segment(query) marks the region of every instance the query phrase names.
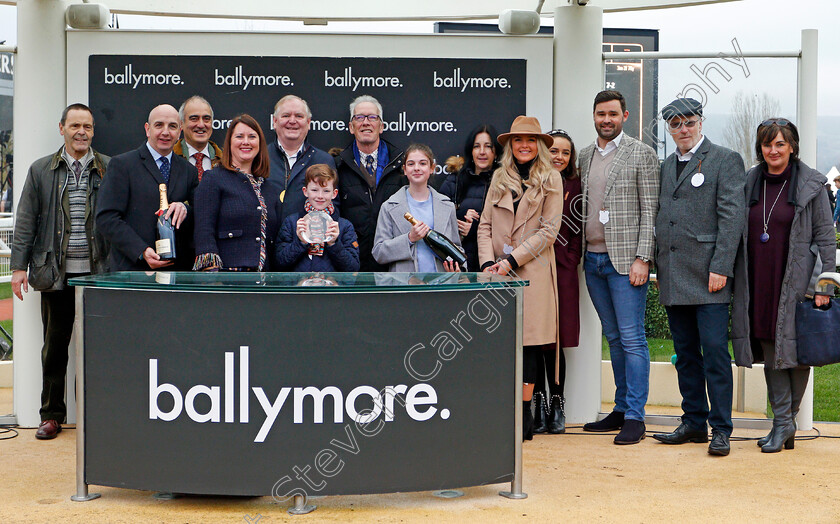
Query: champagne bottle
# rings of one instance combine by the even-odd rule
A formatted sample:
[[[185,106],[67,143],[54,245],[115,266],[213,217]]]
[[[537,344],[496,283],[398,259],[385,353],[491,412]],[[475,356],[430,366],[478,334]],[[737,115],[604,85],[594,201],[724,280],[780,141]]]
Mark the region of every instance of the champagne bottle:
[[[462,268],[466,268],[466,257],[463,251],[449,239],[442,234],[434,230],[430,230],[428,234],[423,239],[435,255],[443,261],[450,260],[459,264]],[[413,225],[419,222],[409,213],[407,211],[403,217]]]
[[[161,260],[172,260],[176,258],[175,241],[175,230],[170,218],[165,217],[167,211],[169,207],[167,196],[167,189],[165,184],[159,184],[160,200],[160,208],[157,212],[157,239],[155,243],[155,249]]]

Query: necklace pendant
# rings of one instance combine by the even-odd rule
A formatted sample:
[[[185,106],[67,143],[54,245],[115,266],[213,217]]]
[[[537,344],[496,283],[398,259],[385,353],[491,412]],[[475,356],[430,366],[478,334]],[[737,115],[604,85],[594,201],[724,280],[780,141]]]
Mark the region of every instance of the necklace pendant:
[[[765,232],[766,233],[762,233],[760,237],[760,242],[765,243],[767,243],[768,242],[770,238],[769,234]]]

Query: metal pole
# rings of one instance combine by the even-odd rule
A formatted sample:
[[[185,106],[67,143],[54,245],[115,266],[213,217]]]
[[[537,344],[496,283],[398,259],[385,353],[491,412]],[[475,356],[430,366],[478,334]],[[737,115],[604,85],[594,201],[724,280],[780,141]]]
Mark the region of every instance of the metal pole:
[[[302,515],[307,514],[315,510],[318,506],[306,504],[306,498],[301,495],[294,495],[294,506],[288,509],[287,512],[292,515]]]
[[[800,135],[800,158],[808,165],[816,167],[817,160],[818,60],[818,31],[813,29],[802,30],[802,51],[798,69],[798,88],[797,117]],[[796,421],[799,429],[806,431],[813,428],[813,371],[812,369],[807,389],[800,406]]]
[[[573,137],[579,151],[596,137],[594,128],[592,106],[595,95],[604,88],[604,65],[602,59],[603,10],[599,7],[570,5],[556,8],[554,12],[554,88],[553,127],[565,129]],[[589,422],[595,420],[601,408],[601,323],[589,297],[582,274],[580,278],[580,336],[579,349],[566,351],[567,369],[566,378],[567,402],[565,406],[567,421],[572,423]]]
[[[523,406],[522,394],[523,384],[522,378],[523,368],[523,312],[524,288],[518,287],[516,291],[515,303],[516,311],[516,346],[515,361],[514,432],[515,445],[514,452],[514,475],[511,485],[511,490],[498,492],[501,496],[512,499],[527,499],[527,494],[522,491],[523,471],[522,444],[523,436],[522,430]]]
[[[85,388],[84,361],[84,287],[76,287],[75,292],[75,310],[74,331],[76,335],[76,413],[77,417],[76,424],[76,494],[70,497],[74,501],[87,501],[99,498],[101,494],[88,492],[88,486],[85,482],[85,443],[84,394]]]
[[[728,56],[742,58],[798,58],[801,56],[799,52],[793,51],[776,51],[742,52],[737,54],[733,53],[709,52],[678,52],[656,51],[645,51],[643,52],[607,52],[603,53],[603,59],[711,59],[715,59]]]

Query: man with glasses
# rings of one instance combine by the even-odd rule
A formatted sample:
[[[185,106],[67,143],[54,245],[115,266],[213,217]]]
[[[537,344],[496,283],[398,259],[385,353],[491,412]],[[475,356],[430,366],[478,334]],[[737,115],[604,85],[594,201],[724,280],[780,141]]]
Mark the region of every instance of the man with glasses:
[[[384,127],[382,106],[373,96],[363,95],[353,100],[350,106],[349,130],[356,139],[337,156],[337,166],[341,215],[352,223],[359,241],[361,271],[387,271],[387,267],[376,263],[371,254],[377,219],[381,205],[401,187],[408,182],[401,172],[403,152],[395,146],[381,138]]]
[[[331,155],[311,145],[307,139],[310,128],[312,114],[306,100],[291,94],[283,97],[277,102],[274,109],[273,124],[278,139],[268,144],[270,164],[270,175],[266,183],[278,185],[283,205],[280,220],[281,225],[287,216],[304,212],[304,203],[306,199],[302,191],[305,184],[305,173],[310,166],[316,164],[325,164],[335,170],[335,163]]]
[[[714,144],[702,134],[702,105],[693,98],[679,98],[662,109],[662,116],[677,148],[664,162],[661,169],[659,208],[656,220],[656,260],[660,299],[667,312],[677,358],[676,364],[683,411],[682,422],[674,432],[654,435],[654,439],[667,444],[708,443],[707,420],[712,429],[712,440],[708,448],[708,454],[726,456],[730,450],[729,438],[732,431],[731,409],[733,394],[733,381],[728,342],[729,305],[731,299],[734,262],[744,225],[745,209],[744,189],[745,173],[743,159],[736,152]]]

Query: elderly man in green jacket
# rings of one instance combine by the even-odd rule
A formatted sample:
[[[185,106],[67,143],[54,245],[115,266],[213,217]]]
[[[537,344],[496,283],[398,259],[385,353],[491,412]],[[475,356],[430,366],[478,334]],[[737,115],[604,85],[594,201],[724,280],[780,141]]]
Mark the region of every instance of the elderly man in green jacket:
[[[95,231],[94,220],[97,195],[109,158],[94,151],[91,146],[94,129],[94,119],[90,108],[83,104],[72,104],[65,109],[58,124],[65,144],[55,153],[36,160],[30,167],[18,205],[11,257],[12,291],[21,301],[30,286],[41,293],[41,308],[44,331],[44,345],[42,351],[43,381],[40,415],[42,420],[35,437],[43,440],[57,437],[66,415],[66,405],[64,399],[68,351],[75,315],[74,290],[66,284],[68,278],[106,271],[107,250],[104,242]]]

